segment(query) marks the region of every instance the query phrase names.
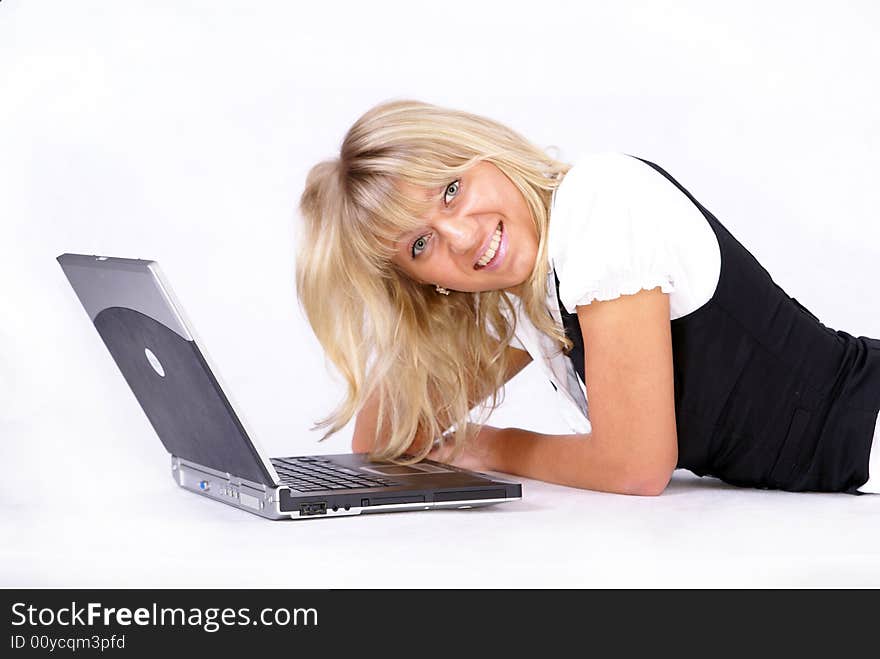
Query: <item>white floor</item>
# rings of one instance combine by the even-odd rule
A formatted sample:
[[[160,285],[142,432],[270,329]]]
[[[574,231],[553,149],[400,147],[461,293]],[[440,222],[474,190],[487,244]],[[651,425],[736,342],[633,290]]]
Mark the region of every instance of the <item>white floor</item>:
[[[738,488],[680,470],[661,497],[638,497],[600,493],[523,480],[524,500],[483,509],[372,514],[359,517],[272,522],[181,490],[171,478],[170,459],[75,299],[52,308],[51,322],[33,325],[47,332],[39,350],[25,343],[26,334],[12,334],[0,383],[0,461],[0,586],[163,587],[193,586],[366,587],[880,587],[880,495],[794,493]],[[233,375],[226,380],[270,456],[347,452],[352,428],[319,444],[320,433],[303,430],[338,401],[316,370],[309,370],[309,381],[322,385],[326,401],[297,396],[297,386],[282,369],[258,361],[237,370],[231,349],[214,358]],[[552,387],[531,367],[511,381],[504,405],[490,418],[491,425],[524,427],[549,433],[562,432]]]
[[[0,586],[165,587],[191,586],[347,588],[354,587],[880,587],[880,495],[803,494],[741,489],[679,470],[662,497],[634,497],[591,492],[524,480],[524,500],[483,509],[373,514],[347,518],[272,522],[180,490],[172,480],[161,446],[140,461],[124,459],[120,474],[106,468],[89,471],[85,461],[33,454],[37,460],[7,472],[0,532]]]

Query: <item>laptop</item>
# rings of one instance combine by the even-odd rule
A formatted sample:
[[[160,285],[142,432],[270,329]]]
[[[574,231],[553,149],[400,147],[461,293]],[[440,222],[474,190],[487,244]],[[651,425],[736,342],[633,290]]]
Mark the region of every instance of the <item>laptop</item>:
[[[366,453],[269,457],[259,446],[193,330],[156,261],[65,253],[56,257],[75,292],[171,458],[171,472],[176,483],[186,490],[270,519],[314,519],[370,513],[480,507],[521,499],[521,484],[427,459],[409,466],[369,461]]]

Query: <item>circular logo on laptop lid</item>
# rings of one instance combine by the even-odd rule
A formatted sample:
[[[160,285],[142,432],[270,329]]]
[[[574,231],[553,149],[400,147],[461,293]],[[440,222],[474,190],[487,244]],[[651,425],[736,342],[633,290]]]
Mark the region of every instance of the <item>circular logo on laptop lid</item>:
[[[146,357],[148,361],[151,366],[160,377],[165,377],[165,372],[163,366],[153,352],[149,348],[145,348],[144,350]]]

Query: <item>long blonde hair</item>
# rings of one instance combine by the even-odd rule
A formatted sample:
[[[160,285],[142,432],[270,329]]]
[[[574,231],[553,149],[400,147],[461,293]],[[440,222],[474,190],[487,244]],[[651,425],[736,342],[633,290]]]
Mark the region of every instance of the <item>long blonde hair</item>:
[[[476,432],[503,399],[504,378],[508,365],[506,349],[515,333],[515,306],[506,291],[436,293],[434,286],[416,282],[392,264],[395,237],[422,225],[429,201],[405,197],[398,186],[401,181],[429,190],[447,184],[480,160],[494,164],[520,190],[530,210],[539,241],[536,265],[519,294],[523,309],[536,328],[554,338],[562,350],[569,351],[573,345],[548,314],[546,303],[548,268],[546,239],[551,195],[571,166],[551,157],[506,126],[481,116],[411,100],[396,100],[379,104],[362,115],[347,132],[337,158],[320,162],[309,171],[299,207],[303,222],[297,233],[296,283],[299,300],[325,353],[348,383],[345,401],[312,428],[330,427],[320,442],[344,427],[376,391],[379,396],[379,420],[369,459],[407,465],[423,459],[431,449],[430,441],[410,455],[411,443],[420,433],[433,438],[448,430],[454,430],[452,461],[461,453],[470,432]],[[476,425],[468,423],[470,412],[480,402],[482,414]],[[379,439],[378,431],[387,420],[391,432]],[[480,400],[492,386],[490,399]]]

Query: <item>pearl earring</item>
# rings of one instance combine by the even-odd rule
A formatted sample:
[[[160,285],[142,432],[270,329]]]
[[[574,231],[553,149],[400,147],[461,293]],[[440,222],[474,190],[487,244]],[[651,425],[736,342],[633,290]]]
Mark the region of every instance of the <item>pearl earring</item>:
[[[449,295],[449,290],[443,287],[438,284],[439,285],[435,285],[437,293],[445,295]]]

